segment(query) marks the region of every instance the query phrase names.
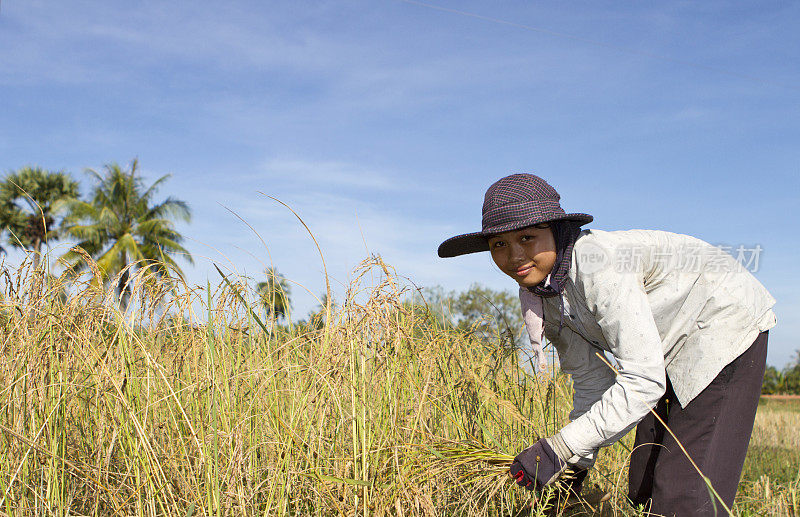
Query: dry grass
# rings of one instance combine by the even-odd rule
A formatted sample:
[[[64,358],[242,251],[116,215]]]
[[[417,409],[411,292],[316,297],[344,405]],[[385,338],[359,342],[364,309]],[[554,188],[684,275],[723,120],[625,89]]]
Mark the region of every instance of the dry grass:
[[[134,277],[135,301],[124,315],[113,309],[111,294],[99,287],[95,273],[49,279],[25,266],[17,270],[4,269],[4,294],[0,315],[0,513],[7,515],[382,515],[411,516],[456,515],[542,515],[543,509],[530,510],[530,494],[511,483],[505,472],[512,454],[566,422],[571,390],[565,377],[531,379],[519,367],[513,349],[500,341],[490,344],[436,324],[425,305],[405,302],[412,294],[378,258],[363,263],[343,302],[322,327],[278,329],[260,322],[248,307],[247,287],[233,278],[211,289],[161,282],[142,274]],[[589,481],[613,493],[599,511],[608,515],[634,515],[624,499],[628,439],[604,451]],[[758,480],[746,487],[747,507],[788,512],[797,487]],[[759,435],[767,443],[791,447],[779,429],[797,420],[760,416]]]
[[[759,407],[737,499],[740,513],[746,515],[796,516],[800,511],[800,441],[800,400],[778,400],[762,399]]]

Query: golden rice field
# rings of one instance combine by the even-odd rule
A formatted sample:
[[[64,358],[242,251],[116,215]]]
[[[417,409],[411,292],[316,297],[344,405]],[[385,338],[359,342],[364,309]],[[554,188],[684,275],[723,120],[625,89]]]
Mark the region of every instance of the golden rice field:
[[[505,468],[516,451],[563,425],[570,408],[570,383],[556,372],[536,378],[524,374],[507,339],[488,342],[440,325],[423,302],[409,303],[415,290],[400,281],[380,259],[370,259],[355,272],[345,298],[319,324],[281,328],[257,319],[245,287],[234,275],[214,286],[188,286],[178,281],[162,282],[138,274],[133,280],[137,294],[125,314],[120,313],[93,273],[49,278],[28,268],[3,268],[0,328],[0,515],[231,516],[235,515],[408,516],[637,515],[625,502],[626,464],[631,437],[603,452],[589,479],[594,491],[609,491],[612,498],[605,503],[564,508],[531,506],[531,495],[510,482]],[[761,407],[734,515],[797,515],[800,411],[796,405],[768,402]]]

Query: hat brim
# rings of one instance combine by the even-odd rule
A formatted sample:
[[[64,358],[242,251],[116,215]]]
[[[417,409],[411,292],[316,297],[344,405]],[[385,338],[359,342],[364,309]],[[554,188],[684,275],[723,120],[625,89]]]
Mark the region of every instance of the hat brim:
[[[460,235],[450,238],[441,243],[438,249],[438,255],[442,258],[447,258],[484,251],[489,251],[488,238],[499,233],[516,230],[537,224],[553,221],[568,220],[575,222],[580,226],[589,223],[593,221],[593,217],[589,214],[577,213],[565,214],[562,216],[550,217],[546,219],[537,218],[515,221],[502,226],[489,228],[483,231]]]

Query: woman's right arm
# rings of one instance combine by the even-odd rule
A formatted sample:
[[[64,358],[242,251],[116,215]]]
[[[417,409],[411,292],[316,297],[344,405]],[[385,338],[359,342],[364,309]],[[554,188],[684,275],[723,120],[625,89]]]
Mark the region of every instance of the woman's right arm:
[[[571,421],[576,419],[585,413],[615,382],[615,372],[609,368],[597,354],[601,353],[599,349],[591,345],[581,336],[564,325],[561,331],[561,336],[556,338],[552,341],[558,353],[561,370],[570,375],[573,382],[573,408],[569,416]]]
[[[593,404],[601,399],[602,395],[615,383],[615,373],[596,355],[601,352],[578,334],[565,325],[558,334],[557,326],[546,329],[546,334],[552,336],[548,339],[555,347],[558,353],[561,370],[571,376],[573,384],[573,407],[568,418],[573,421],[588,411]],[[582,467],[588,467],[594,462],[597,452],[596,448],[589,456],[583,456],[578,459],[567,456],[565,460]]]

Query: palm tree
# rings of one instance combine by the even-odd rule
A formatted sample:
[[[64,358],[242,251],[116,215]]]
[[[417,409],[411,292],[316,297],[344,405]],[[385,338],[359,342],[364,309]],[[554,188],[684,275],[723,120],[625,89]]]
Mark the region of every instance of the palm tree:
[[[320,304],[316,309],[311,311],[308,316],[308,326],[318,330],[324,328],[326,320],[326,312],[328,304],[328,297],[327,293],[322,293],[320,297]],[[335,307],[335,302],[331,301],[331,311],[332,313]]]
[[[273,316],[277,319],[285,318],[289,311],[291,303],[290,299],[291,293],[290,286],[286,278],[282,275],[274,268],[269,268],[265,270],[267,280],[256,285],[256,292],[259,297],[260,304],[264,309],[267,316]]]
[[[159,277],[168,277],[170,267],[183,274],[170,255],[182,254],[189,263],[193,263],[191,256],[181,245],[183,238],[174,228],[173,220],[178,219],[187,222],[191,219],[190,209],[184,201],[171,197],[153,206],[153,198],[157,190],[171,175],[164,175],[146,189],[141,177],[137,176],[138,160],[134,159],[126,172],[117,163],[105,164],[103,175],[89,168],[87,172],[95,179],[96,183],[89,201],[71,201],[64,204],[68,212],[63,221],[65,232],[79,240],[78,245],[92,256],[103,273],[105,281],[123,271],[115,288],[123,310],[127,307],[131,293],[131,288],[128,283],[132,270],[147,268]],[[77,269],[82,269],[85,265],[76,252],[70,251],[63,258]]]
[[[66,172],[51,172],[38,167],[24,167],[10,174],[0,183],[0,225],[9,232],[8,243],[14,247],[34,251],[33,262],[34,268],[38,267],[42,246],[59,238],[59,233],[55,225],[57,205],[65,200],[78,198],[79,192],[78,183]]]

